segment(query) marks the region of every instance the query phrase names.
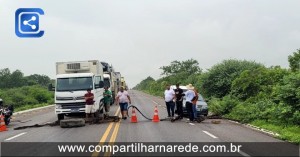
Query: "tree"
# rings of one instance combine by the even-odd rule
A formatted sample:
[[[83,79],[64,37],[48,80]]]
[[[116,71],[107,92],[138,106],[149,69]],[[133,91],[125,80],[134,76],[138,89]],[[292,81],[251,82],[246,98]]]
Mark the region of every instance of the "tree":
[[[293,73],[284,77],[283,81],[283,85],[279,86],[277,86],[275,91],[277,96],[279,99],[280,100],[286,104],[291,106],[294,110],[295,111],[299,111],[300,109],[300,74],[299,72],[297,73]]]
[[[294,55],[289,55],[288,57],[289,65],[291,69],[293,72],[298,71],[300,70],[300,49],[297,50],[297,51],[292,54]]]
[[[15,71],[11,73],[10,78],[8,81],[8,88],[20,87],[24,86],[25,82],[24,78],[24,74],[19,70],[15,70]]]
[[[48,85],[51,81],[49,77],[45,75],[34,74],[29,76],[24,77],[24,75],[20,70],[16,70],[11,73],[11,71],[7,68],[0,70],[0,89],[3,88],[12,88],[25,86],[40,85],[46,87],[44,86],[48,86]]]
[[[152,77],[148,76],[147,78],[143,80],[138,84],[134,87],[134,89],[143,90],[148,90],[150,87],[151,82],[154,82],[155,81]]]
[[[230,59],[232,60],[226,60],[221,63],[215,65],[206,73],[201,76],[201,88],[205,95],[209,97],[215,96],[213,97],[221,98],[230,93],[231,88],[233,80],[240,76],[241,73],[246,70],[253,70],[261,67],[265,67],[263,65],[255,62],[243,60],[244,61],[238,60],[234,60]]]
[[[201,73],[201,69],[200,69],[198,61],[193,59],[188,59],[190,60],[182,61],[178,61],[176,60],[171,62],[171,64],[167,66],[163,66],[159,68],[163,70],[163,71],[161,75],[169,76],[172,75],[176,75],[176,74],[184,72],[188,74],[186,75],[198,74],[196,73]]]
[[[10,78],[11,73],[9,69],[7,68],[3,69],[1,69],[0,72],[0,88],[7,88],[8,85],[7,84]]]
[[[259,68],[252,70],[246,70],[242,72],[240,76],[234,80],[232,84],[231,91],[232,94],[240,99],[245,100],[251,97],[253,97],[260,93],[258,92],[263,92],[269,96],[271,96],[272,88],[275,85],[283,83],[283,81],[282,81],[284,77],[285,76],[289,74],[289,71],[285,69],[281,69],[280,67],[275,67],[267,68],[261,67],[263,68]]]
[[[7,68],[3,69],[1,69],[0,72],[0,88],[10,88],[19,87],[23,86],[24,83],[23,74],[20,70],[15,70],[15,71],[11,73],[9,69]]]
[[[37,84],[43,86],[49,86],[47,85],[51,83],[51,80],[48,76],[44,75],[34,74],[32,75],[26,77],[26,78],[28,85],[32,85]]]

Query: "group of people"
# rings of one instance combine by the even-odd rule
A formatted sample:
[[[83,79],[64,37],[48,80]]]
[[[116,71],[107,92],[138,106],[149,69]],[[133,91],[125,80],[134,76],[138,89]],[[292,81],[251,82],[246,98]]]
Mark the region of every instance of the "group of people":
[[[186,86],[187,90],[184,94],[183,88],[182,90],[179,85],[180,84],[176,84],[176,89],[171,89],[170,85],[167,85],[164,93],[165,99],[168,115],[169,118],[174,118],[175,112],[175,106],[176,104],[177,113],[179,117],[177,118],[182,119],[183,119],[184,114],[183,113],[183,99],[185,96],[186,100],[186,107],[189,117],[189,121],[187,122],[194,122],[195,119],[196,121],[197,115],[197,109],[196,105],[198,98],[198,93],[196,89],[190,84]],[[116,97],[115,98],[116,104],[119,104],[122,116],[122,119],[126,120],[128,115],[128,103],[131,104],[131,100],[129,95],[127,91],[122,87],[121,87]],[[94,102],[94,95],[91,91],[91,89],[88,89],[86,95],[85,93],[86,107],[86,118],[88,118],[90,114],[94,118],[93,110]],[[104,107],[105,113],[108,117],[109,113],[111,104],[113,99],[112,97],[112,93],[109,89],[109,87],[104,87],[105,90],[103,94],[104,96]]]
[[[197,117],[197,109],[196,104],[198,100],[198,93],[196,89],[190,84],[186,86],[187,90],[184,94],[183,89],[181,89],[179,84],[180,83],[176,84],[176,89],[171,89],[170,85],[167,85],[164,93],[165,99],[168,115],[169,118],[174,118],[175,110],[175,106],[176,104],[177,113],[179,117],[179,119],[183,119],[183,99],[185,95],[186,101],[186,107],[189,117],[189,121],[187,122],[193,122]]]
[[[128,103],[131,104],[131,100],[129,95],[127,91],[123,89],[125,88],[124,87],[120,87],[119,91],[116,97],[115,98],[116,104],[119,104],[122,116],[122,119],[126,120],[128,115],[128,110],[127,112],[128,104]],[[96,112],[94,110],[94,95],[91,91],[91,89],[88,89],[86,94],[84,95],[86,103],[85,111],[86,115],[86,119],[87,118],[91,117],[94,118],[94,114],[92,113]],[[104,111],[106,116],[109,116],[110,108],[113,99],[112,94],[112,92],[108,89],[110,88],[106,86],[103,94],[104,98],[103,100],[104,106]]]

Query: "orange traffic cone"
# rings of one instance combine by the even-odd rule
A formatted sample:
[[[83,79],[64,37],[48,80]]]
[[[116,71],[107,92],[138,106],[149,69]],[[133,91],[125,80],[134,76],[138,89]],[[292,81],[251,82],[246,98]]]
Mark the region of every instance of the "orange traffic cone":
[[[132,109],[131,123],[137,123],[138,121],[137,122],[137,117],[135,112],[135,108]]]
[[[154,115],[152,121],[153,122],[159,122],[160,121],[159,118],[158,113],[158,109],[156,105],[155,107]]]
[[[5,124],[4,117],[2,114],[0,117],[0,132],[7,131],[6,125]]]

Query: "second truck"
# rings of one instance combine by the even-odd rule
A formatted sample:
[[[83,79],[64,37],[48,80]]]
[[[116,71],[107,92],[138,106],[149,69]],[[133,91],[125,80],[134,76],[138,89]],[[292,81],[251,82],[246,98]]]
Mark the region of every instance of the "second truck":
[[[111,105],[114,104],[114,98],[116,97],[118,90],[118,75],[116,75],[116,74],[112,66],[111,67],[108,63],[104,62],[101,62],[102,66],[103,66],[104,78],[104,86],[106,86],[110,88],[108,89],[112,92],[112,96],[113,98],[111,104]]]

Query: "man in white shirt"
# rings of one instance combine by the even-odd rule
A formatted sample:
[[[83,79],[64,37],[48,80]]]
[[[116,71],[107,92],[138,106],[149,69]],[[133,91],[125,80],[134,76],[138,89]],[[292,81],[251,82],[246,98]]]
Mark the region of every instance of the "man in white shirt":
[[[127,114],[128,103],[131,104],[131,100],[129,95],[127,91],[124,90],[124,87],[121,87],[119,92],[118,93],[116,98],[116,102],[119,103],[122,116],[122,119],[126,120],[127,118],[128,112]]]
[[[194,120],[193,104],[192,102],[195,96],[196,96],[194,91],[194,87],[190,84],[186,86],[188,90],[185,95],[186,95],[186,108],[189,115],[189,119],[190,121],[188,122],[193,122]]]
[[[170,89],[170,85],[168,85],[167,84],[166,89],[164,93],[167,110],[169,119],[170,117],[174,117],[175,104],[173,100],[175,99],[175,93],[173,89]]]

